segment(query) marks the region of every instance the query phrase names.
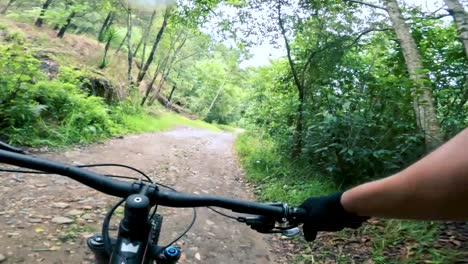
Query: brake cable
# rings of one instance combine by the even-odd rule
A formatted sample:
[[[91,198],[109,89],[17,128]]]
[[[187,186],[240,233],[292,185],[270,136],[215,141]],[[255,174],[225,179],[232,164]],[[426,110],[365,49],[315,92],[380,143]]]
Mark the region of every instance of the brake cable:
[[[20,170],[8,169],[4,169],[0,168],[0,172],[10,172],[14,173],[33,174],[46,174],[51,175],[54,173],[50,173],[38,171]],[[147,183],[151,183],[151,182],[145,179],[141,179],[134,177],[118,175],[107,174],[103,174],[104,176],[112,178],[126,179],[138,181],[140,180]]]
[[[104,219],[102,227],[102,235],[104,243],[104,246],[108,254],[111,255],[112,251],[112,247],[111,242],[109,235],[109,229],[110,221],[116,209],[124,203],[126,199],[122,199],[118,202],[109,210]]]
[[[232,219],[237,221],[238,219],[238,217],[232,216],[221,212],[211,207],[206,207],[210,210],[224,217]]]

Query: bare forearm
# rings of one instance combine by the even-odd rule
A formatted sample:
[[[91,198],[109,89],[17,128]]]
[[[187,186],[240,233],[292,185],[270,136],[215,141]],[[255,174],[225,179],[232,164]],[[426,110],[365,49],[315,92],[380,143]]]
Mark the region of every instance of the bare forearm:
[[[441,147],[421,160],[401,172],[387,178],[358,186],[345,192],[341,198],[341,202],[345,209],[358,215],[408,219],[428,219],[468,220],[468,129],[466,129]]]

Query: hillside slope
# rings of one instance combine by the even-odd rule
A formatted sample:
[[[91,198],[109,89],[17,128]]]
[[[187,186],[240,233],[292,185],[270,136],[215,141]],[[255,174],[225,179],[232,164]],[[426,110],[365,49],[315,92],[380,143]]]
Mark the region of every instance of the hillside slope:
[[[101,71],[98,67],[103,51],[103,45],[92,38],[81,35],[68,34],[62,39],[55,37],[56,32],[47,28],[38,28],[28,23],[17,22],[3,18],[0,21],[0,67],[1,71],[0,82],[4,84],[0,88],[0,138],[14,144],[33,145],[62,145],[92,142],[102,138],[130,133],[158,131],[181,124],[220,130],[216,127],[203,122],[189,119],[169,113],[157,105],[144,109],[139,106],[140,98],[138,93],[129,93],[126,75],[127,68],[124,54],[118,54],[112,57],[113,63]]]

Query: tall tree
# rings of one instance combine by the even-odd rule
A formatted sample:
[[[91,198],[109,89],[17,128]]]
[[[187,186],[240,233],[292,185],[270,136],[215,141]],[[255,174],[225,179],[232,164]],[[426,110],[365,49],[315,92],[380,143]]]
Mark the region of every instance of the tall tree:
[[[137,88],[141,82],[144,78],[150,66],[154,59],[155,53],[163,35],[165,29],[168,23],[169,16],[171,11],[171,7],[166,7],[166,9],[164,15],[162,24],[160,28],[156,37],[149,55],[146,61],[141,68],[137,78],[136,84]]]
[[[134,52],[134,57],[136,57],[142,45],[143,45],[143,47],[141,63],[143,63],[145,56],[147,43],[148,35],[150,34],[154,21],[154,19],[156,15],[156,11],[155,9],[152,13],[148,23],[148,25],[145,29],[142,37],[141,37],[139,42]]]
[[[444,0],[450,14],[453,18],[457,27],[460,41],[463,43],[465,49],[465,53],[468,59],[468,15],[463,6],[459,1],[455,0]]]
[[[2,14],[6,14],[6,13],[11,6],[16,0],[9,0],[7,4],[2,10],[0,13]]]
[[[120,52],[126,41],[128,36],[128,32],[126,32],[119,45],[114,55],[116,55]]]
[[[44,16],[47,10],[53,1],[54,0],[46,0],[43,5],[41,9],[40,15],[39,16],[35,22],[35,26],[40,27],[43,25],[44,20]]]
[[[117,32],[115,29],[111,28],[109,28],[105,33],[104,37],[103,38],[106,42],[106,44],[104,48],[104,53],[103,58],[100,65],[99,64],[99,68],[103,69],[104,68],[109,64],[107,59],[108,51],[111,45],[111,43],[115,38],[117,36]]]
[[[187,35],[182,32],[178,32],[177,36],[175,41],[171,41],[171,45],[169,51],[163,64],[162,78],[161,78],[156,94],[159,94],[162,88],[164,83],[167,79],[181,50],[185,44],[187,40]],[[170,53],[171,50],[175,50],[174,51],[170,59],[169,58]],[[176,48],[175,46],[177,42],[178,43]]]
[[[132,29],[133,25],[132,14],[132,10],[130,6],[128,6],[127,9],[127,45],[128,51],[127,51],[128,71],[127,70],[128,85],[129,89],[131,89],[133,85],[132,71],[133,61],[133,55],[131,42],[132,40]]]
[[[106,17],[99,31],[98,35],[98,39],[100,42],[104,41],[105,33],[110,27],[112,24],[115,17],[115,15],[114,11],[110,11]]]
[[[277,6],[278,14],[278,23],[282,37],[283,37],[287,53],[287,57],[288,61],[293,77],[294,83],[298,92],[298,106],[297,111],[296,126],[294,131],[293,140],[292,156],[297,157],[299,156],[303,145],[302,140],[303,129],[304,107],[305,100],[304,91],[304,85],[303,81],[300,81],[297,69],[292,57],[290,44],[287,35],[284,23],[281,12],[281,2],[279,2]]]
[[[66,21],[66,22],[60,29],[56,37],[63,38],[66,32],[71,24],[72,20],[76,15],[76,11],[74,9],[67,18]]]
[[[392,23],[393,28],[397,36],[399,44],[402,50],[410,77],[414,85],[414,107],[418,125],[425,135],[426,148],[432,149],[439,145],[443,140],[441,130],[436,115],[433,99],[432,90],[429,84],[429,76],[425,73],[420,54],[417,48],[416,42],[411,34],[410,29],[402,15],[400,8],[396,0],[383,0],[384,5]]]

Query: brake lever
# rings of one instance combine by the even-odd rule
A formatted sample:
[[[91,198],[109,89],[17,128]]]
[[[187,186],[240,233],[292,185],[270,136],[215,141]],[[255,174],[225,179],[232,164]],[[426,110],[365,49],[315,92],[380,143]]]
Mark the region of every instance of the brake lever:
[[[247,224],[249,226],[254,230],[261,233],[278,233],[273,231],[275,228],[275,220],[272,218],[267,217],[263,216],[255,216],[251,217],[237,217],[236,221]]]
[[[291,226],[283,227],[275,225],[276,221],[272,218],[267,217],[263,216],[254,216],[252,217],[237,217],[237,221],[244,223],[248,225],[254,230],[260,233],[267,234],[271,234],[278,233],[283,235],[287,237],[294,237],[300,234],[300,229],[295,226]]]

